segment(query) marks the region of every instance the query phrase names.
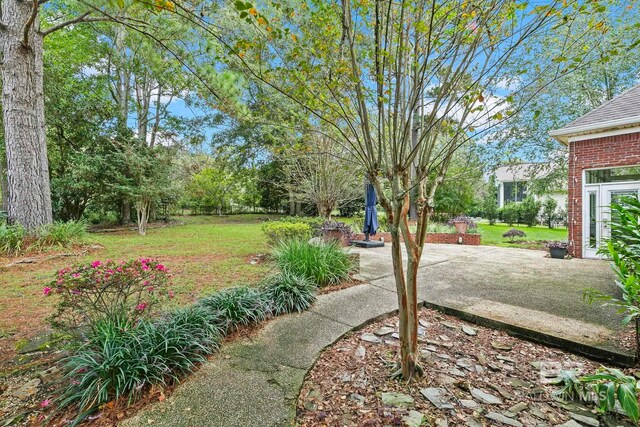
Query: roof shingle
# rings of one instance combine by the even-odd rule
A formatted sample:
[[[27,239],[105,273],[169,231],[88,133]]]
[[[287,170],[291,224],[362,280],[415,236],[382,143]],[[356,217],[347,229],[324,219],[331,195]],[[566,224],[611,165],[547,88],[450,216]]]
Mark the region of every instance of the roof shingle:
[[[626,120],[631,120],[637,117],[640,124],[640,85],[637,85],[608,101],[586,114],[574,120],[563,127],[552,132],[551,135],[563,135],[570,134],[572,130],[580,131],[586,127],[595,128],[602,123],[604,129],[608,123],[614,120],[622,122]]]

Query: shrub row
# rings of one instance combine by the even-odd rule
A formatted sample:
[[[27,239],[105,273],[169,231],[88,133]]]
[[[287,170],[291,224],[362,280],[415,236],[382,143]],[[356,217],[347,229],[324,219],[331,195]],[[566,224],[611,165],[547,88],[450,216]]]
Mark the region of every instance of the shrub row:
[[[269,317],[292,312],[300,312],[310,307],[315,299],[316,287],[308,279],[299,277],[288,271],[268,278],[259,288],[237,287],[220,291],[188,307],[178,309],[169,314],[154,321],[142,317],[133,321],[128,316],[114,316],[104,317],[93,325],[83,344],[62,362],[66,375],[65,388],[56,400],[61,407],[78,406],[80,418],[88,416],[101,405],[124,396],[131,402],[152,385],[166,385],[174,383],[217,350],[223,337],[241,326],[255,324]]]
[[[45,226],[38,230],[35,234],[31,235],[20,225],[9,225],[5,223],[0,224],[0,255],[15,256],[24,251],[35,250],[42,250],[53,247],[64,247],[81,242],[86,237],[86,225],[82,222],[68,221],[70,222],[58,222]]]
[[[313,232],[311,226],[305,223],[270,221],[264,223],[261,228],[268,240],[272,244],[276,244],[281,241],[285,240],[294,239],[307,240],[311,237]]]
[[[60,298],[54,325],[67,331],[76,330],[77,348],[62,362],[66,380],[57,400],[60,407],[76,406],[82,419],[101,405],[124,396],[131,402],[152,385],[166,385],[174,383],[217,350],[223,337],[241,327],[256,324],[270,317],[308,309],[315,300],[317,287],[329,285],[348,279],[352,264],[348,255],[335,243],[313,243],[295,239],[281,241],[274,249],[274,256],[281,273],[266,278],[257,288],[242,286],[223,290],[206,297],[191,306],[181,308],[161,317],[151,316],[155,301],[172,295],[167,269],[156,260],[144,259],[119,262],[109,261],[95,261],[88,265],[62,269],[44,290],[45,295],[54,295]]]

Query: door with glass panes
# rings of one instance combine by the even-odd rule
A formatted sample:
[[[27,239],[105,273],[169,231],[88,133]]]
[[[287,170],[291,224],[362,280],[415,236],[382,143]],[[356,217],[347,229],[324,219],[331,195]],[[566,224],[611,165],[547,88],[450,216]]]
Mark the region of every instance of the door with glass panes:
[[[583,257],[588,258],[599,258],[598,250],[610,236],[610,223],[612,219],[611,204],[618,202],[625,197],[638,197],[640,193],[640,167],[631,167],[590,170],[585,172],[585,183],[583,197],[584,202],[583,219]]]

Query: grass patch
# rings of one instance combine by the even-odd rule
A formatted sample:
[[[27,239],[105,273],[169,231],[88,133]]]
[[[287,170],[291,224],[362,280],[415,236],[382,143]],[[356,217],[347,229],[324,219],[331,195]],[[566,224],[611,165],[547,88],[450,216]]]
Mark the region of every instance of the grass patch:
[[[558,228],[550,229],[546,227],[538,226],[533,227],[502,224],[497,224],[491,225],[484,223],[478,223],[478,229],[481,235],[481,241],[483,245],[511,247],[534,249],[544,249],[545,242],[550,241],[566,241],[568,237],[568,233],[566,228]],[[509,242],[509,238],[502,237],[504,233],[513,228],[526,232],[526,237],[518,238],[513,242]]]
[[[268,252],[268,247],[261,226],[268,214],[250,214],[225,217],[210,216],[177,217],[183,225],[149,229],[146,236],[139,236],[134,229],[108,233],[89,233],[89,240],[105,247],[85,255],[52,259],[45,262],[19,265],[0,272],[2,285],[0,289],[0,331],[12,331],[12,335],[1,346],[0,360],[13,356],[14,343],[41,331],[46,319],[54,310],[52,299],[43,297],[43,288],[50,280],[52,272],[73,264],[86,264],[98,259],[158,258],[170,269],[173,277],[175,297],[172,303],[177,306],[188,304],[198,298],[229,287],[240,282],[255,283],[268,274],[273,267],[265,264],[251,265],[248,261],[252,255]],[[0,256],[0,265],[12,262]]]

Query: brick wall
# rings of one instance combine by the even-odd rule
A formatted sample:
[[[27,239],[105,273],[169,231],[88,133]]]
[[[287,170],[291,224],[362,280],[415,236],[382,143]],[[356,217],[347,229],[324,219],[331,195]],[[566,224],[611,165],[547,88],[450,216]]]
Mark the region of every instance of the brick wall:
[[[467,245],[480,245],[480,234],[466,234],[444,233],[427,233],[426,243],[458,244],[459,237],[462,237],[462,244]],[[388,232],[380,232],[370,238],[373,240],[379,240],[382,236],[386,242],[391,242],[391,234]],[[360,233],[353,235],[353,240],[364,240],[364,234]]]
[[[584,169],[640,165],[640,132],[634,133],[592,139],[583,141],[571,142],[569,148],[569,181],[568,185],[569,253],[575,257],[582,257],[582,189],[583,185],[582,178]]]

